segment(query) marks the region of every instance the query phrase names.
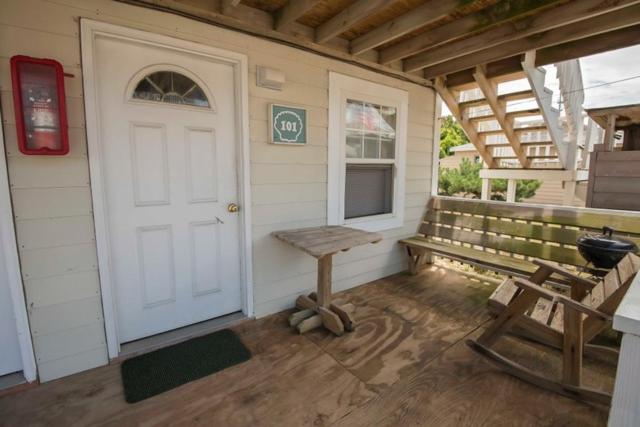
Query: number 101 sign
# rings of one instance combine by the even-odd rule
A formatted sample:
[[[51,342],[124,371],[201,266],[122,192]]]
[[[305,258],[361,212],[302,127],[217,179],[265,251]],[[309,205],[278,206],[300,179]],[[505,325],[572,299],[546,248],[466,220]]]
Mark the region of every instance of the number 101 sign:
[[[271,104],[269,107],[271,142],[277,144],[303,145],[307,143],[307,118],[305,109],[275,104]]]

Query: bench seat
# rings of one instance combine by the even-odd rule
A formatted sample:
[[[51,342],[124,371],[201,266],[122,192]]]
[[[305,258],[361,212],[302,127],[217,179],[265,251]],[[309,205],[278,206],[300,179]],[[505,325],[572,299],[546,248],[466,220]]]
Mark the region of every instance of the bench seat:
[[[607,273],[587,265],[585,260],[579,253],[576,246],[577,239],[586,233],[598,233],[605,224],[614,228],[617,234],[640,244],[639,214],[635,212],[623,212],[556,206],[534,205],[434,196],[430,200],[417,235],[399,241],[407,250],[410,274],[416,274],[422,265],[430,262],[433,254],[510,276],[529,277],[538,268],[530,260],[537,259],[556,263],[575,273],[581,270],[585,274],[603,275]],[[549,282],[560,285],[568,285],[568,280],[555,272]]]
[[[538,267],[530,262],[532,261],[492,253],[476,249],[445,242],[432,240],[425,236],[418,235],[404,239],[399,242],[408,248],[410,260],[410,270],[416,269],[420,267],[424,260],[419,258],[421,253],[428,252],[478,267],[487,269],[511,276],[529,277]],[[563,278],[556,276],[551,276],[550,282],[562,285],[570,284]],[[415,262],[415,266],[411,265]]]

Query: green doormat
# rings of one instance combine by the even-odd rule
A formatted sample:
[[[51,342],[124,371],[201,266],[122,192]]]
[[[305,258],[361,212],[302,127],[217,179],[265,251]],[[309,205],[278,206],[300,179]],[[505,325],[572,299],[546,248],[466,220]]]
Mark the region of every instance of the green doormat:
[[[242,343],[235,333],[228,328],[208,335],[196,338],[127,360],[122,363],[121,370],[126,402],[134,403],[177,387],[181,385],[251,359],[251,353]]]

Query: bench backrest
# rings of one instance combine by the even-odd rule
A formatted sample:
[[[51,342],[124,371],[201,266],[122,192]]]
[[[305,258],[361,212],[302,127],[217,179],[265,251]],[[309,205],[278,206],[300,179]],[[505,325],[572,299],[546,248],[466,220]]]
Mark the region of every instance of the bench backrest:
[[[608,226],[616,230],[616,234],[630,238],[640,245],[640,213],[580,208],[519,204],[444,197],[433,197],[430,201],[424,220],[419,229],[420,233],[436,240],[450,241],[505,254],[514,254],[525,257],[533,257],[557,262],[568,265],[583,266],[587,263],[577,251],[576,240],[586,232],[600,232],[603,226]]]

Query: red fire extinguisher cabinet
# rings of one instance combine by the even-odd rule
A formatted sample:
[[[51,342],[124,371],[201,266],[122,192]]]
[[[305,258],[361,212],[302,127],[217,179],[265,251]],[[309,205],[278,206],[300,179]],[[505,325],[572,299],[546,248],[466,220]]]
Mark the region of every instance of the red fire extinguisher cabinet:
[[[19,150],[23,153],[29,155],[65,155],[69,152],[68,131],[64,85],[64,72],[61,64],[55,60],[34,58],[26,56],[15,56],[11,58],[11,69],[15,115]]]

